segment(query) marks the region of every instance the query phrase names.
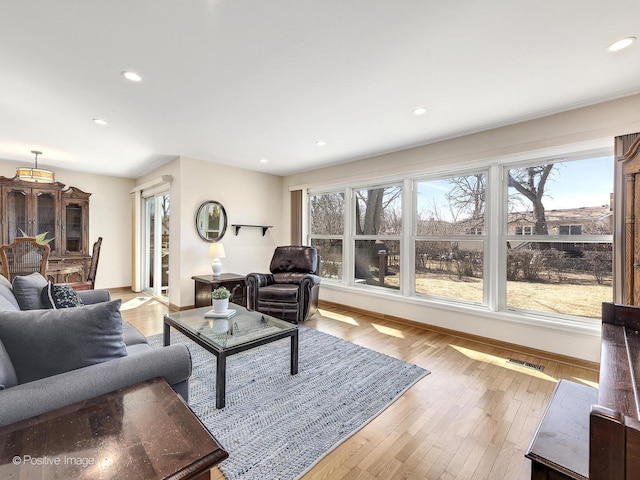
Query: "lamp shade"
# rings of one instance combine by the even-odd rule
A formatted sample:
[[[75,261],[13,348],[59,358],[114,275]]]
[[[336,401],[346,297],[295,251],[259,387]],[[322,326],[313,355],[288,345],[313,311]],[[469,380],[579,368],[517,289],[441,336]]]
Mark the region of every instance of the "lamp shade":
[[[55,175],[53,171],[38,168],[37,157],[43,152],[32,150],[31,153],[35,154],[35,168],[27,167],[21,167],[17,168],[16,174],[19,179],[25,181],[37,183],[53,183],[55,180]]]
[[[224,247],[222,243],[212,243],[209,248],[208,255],[208,257],[217,258],[224,258],[226,257]]]

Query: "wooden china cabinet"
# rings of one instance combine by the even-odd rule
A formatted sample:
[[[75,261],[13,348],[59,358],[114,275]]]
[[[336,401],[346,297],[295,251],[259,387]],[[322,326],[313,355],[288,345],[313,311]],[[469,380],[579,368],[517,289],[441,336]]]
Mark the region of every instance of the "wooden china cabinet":
[[[74,187],[68,187],[58,182],[49,184],[26,182],[15,177],[11,178],[0,176],[0,209],[1,215],[0,244],[12,243],[16,237],[29,236],[45,233],[51,249],[47,271],[47,275],[52,282],[59,283],[86,281],[91,257],[89,253],[89,194]]]

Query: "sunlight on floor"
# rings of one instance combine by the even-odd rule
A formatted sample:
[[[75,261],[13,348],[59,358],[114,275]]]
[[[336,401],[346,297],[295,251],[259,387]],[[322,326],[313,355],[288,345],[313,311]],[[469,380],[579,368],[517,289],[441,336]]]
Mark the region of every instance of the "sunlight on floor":
[[[321,309],[318,309],[322,316],[330,319],[340,321],[348,324],[357,326],[359,325],[357,321],[351,317],[336,313]]]
[[[385,326],[372,323],[371,325],[379,332],[384,334],[398,338],[405,338],[403,333],[400,330],[393,328]]]
[[[507,359],[487,354],[455,345],[449,344],[449,346],[471,359],[494,365],[521,373],[552,382],[557,383],[558,380],[537,370],[512,364],[507,362]]]
[[[121,310],[128,310],[141,307],[146,304],[151,305],[158,302],[149,296],[139,296],[125,302],[121,306]],[[153,303],[147,303],[151,301]]]

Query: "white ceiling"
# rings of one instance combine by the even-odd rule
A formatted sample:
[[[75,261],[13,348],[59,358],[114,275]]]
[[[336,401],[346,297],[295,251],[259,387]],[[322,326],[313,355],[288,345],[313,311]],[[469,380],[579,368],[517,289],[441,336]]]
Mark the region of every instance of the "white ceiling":
[[[640,37],[640,0],[312,0],[0,0],[0,158],[33,164],[32,149],[43,150],[38,164],[44,166],[135,178],[180,155],[282,175],[419,145],[640,92],[640,41],[625,50],[610,54],[605,47],[615,40],[629,35]],[[128,82],[120,74],[131,69],[144,76],[141,83]],[[417,105],[428,109],[422,117],[411,114]],[[106,119],[109,126],[94,125],[92,118]],[[322,148],[314,143],[321,139],[328,143]]]

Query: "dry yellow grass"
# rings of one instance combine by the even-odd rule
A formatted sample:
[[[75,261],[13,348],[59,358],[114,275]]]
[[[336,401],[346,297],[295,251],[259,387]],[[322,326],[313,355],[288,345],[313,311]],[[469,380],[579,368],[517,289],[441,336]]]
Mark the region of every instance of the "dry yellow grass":
[[[509,307],[559,314],[581,316],[591,318],[601,318],[602,301],[613,301],[613,290],[611,285],[599,285],[585,281],[573,283],[536,283],[520,281],[508,281],[507,286],[507,303]],[[466,278],[461,280],[445,275],[431,274],[427,276],[420,276],[416,278],[416,292],[423,294],[482,303],[483,299],[483,283],[481,279],[473,278]],[[397,276],[385,278],[385,285],[397,288],[399,281]]]

